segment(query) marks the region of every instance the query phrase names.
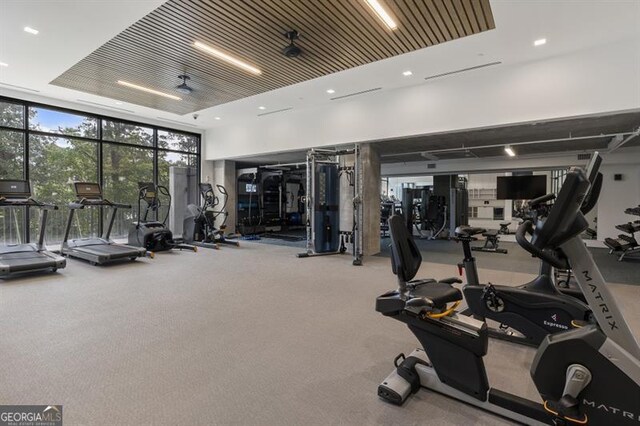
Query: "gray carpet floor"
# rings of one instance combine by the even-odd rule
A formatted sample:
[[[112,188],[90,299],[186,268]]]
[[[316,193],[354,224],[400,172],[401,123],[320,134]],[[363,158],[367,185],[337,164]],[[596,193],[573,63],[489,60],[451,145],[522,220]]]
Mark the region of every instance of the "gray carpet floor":
[[[194,424],[199,425],[473,425],[506,425],[510,422],[423,390],[402,407],[391,406],[376,397],[376,386],[391,371],[393,358],[401,351],[409,353],[418,343],[404,325],[374,312],[374,298],[396,285],[387,259],[380,257],[365,258],[365,266],[352,267],[348,255],[296,260],[296,248],[242,242],[242,247],[159,254],[156,258],[98,268],[70,259],[68,268],[56,274],[0,281],[0,404],[63,404],[66,425]],[[493,385],[529,398],[537,397],[527,373],[534,350],[493,340],[486,362]],[[640,296],[640,286],[610,284],[635,334],[640,333],[640,311],[634,307]],[[479,270],[487,279],[515,285],[532,276],[511,270]],[[451,265],[423,263],[421,276],[450,276]]]
[[[532,274],[538,274],[539,262],[532,261],[532,256],[517,244],[505,241],[500,243],[499,247],[509,250],[507,254],[492,253],[475,251],[473,253],[479,267],[498,270],[516,270]],[[617,256],[608,254],[608,249],[591,247],[589,250],[602,273],[605,279],[609,282],[640,285],[640,259],[629,259],[621,262],[617,262]],[[424,260],[437,263],[456,265],[463,260],[462,245],[454,241],[444,240],[426,240],[416,239],[416,243],[421,251]],[[381,256],[390,257],[389,238],[381,240]],[[479,241],[472,244],[474,246],[482,246],[485,241]],[[454,266],[453,271],[458,270]],[[479,277],[483,282],[483,276]]]
[[[532,274],[536,274],[539,267],[538,263],[532,262],[531,255],[521,248],[518,244],[504,241],[500,243],[500,247],[508,250],[507,254],[490,253],[474,251],[478,266],[490,269],[508,271],[513,269]],[[611,282],[640,285],[640,258],[629,258],[622,262],[617,262],[617,256],[609,255],[608,249],[600,248],[589,248],[606,281]],[[463,260],[462,246],[454,241],[444,240],[429,240],[415,239],[423,255],[423,259],[431,262],[452,265],[450,274],[455,275],[457,270],[456,265]],[[267,244],[299,248],[300,253],[306,249],[306,241],[290,241],[262,236],[257,242]],[[381,243],[381,252],[380,256],[389,257],[390,253],[389,246],[390,238],[382,238]],[[484,245],[483,240],[472,244],[477,246]]]

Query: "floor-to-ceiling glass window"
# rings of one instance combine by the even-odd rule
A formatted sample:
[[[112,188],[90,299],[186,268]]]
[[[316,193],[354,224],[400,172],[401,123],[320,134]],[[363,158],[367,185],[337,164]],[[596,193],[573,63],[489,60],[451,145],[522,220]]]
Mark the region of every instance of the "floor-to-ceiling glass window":
[[[73,182],[96,182],[98,177],[98,146],[96,142],[58,136],[47,136],[31,134],[29,138],[29,178],[35,199],[57,205],[59,210],[49,212],[45,238],[46,243],[53,245],[60,243],[63,238],[69,212],[68,204],[75,199],[73,187]],[[70,238],[84,238],[99,235],[99,211],[95,208],[87,208],[77,213],[70,229]],[[37,235],[39,223],[39,210],[31,209],[31,231],[32,239]]]
[[[73,182],[96,182],[98,178],[98,154],[97,129],[98,121],[96,117],[64,112],[58,110],[37,106],[28,106],[29,128],[29,177],[34,197],[39,200],[57,205],[59,209],[49,213],[45,238],[45,242],[51,245],[59,244],[63,239],[69,211],[68,204],[74,199]],[[95,209],[85,209],[77,214],[70,229],[70,238],[84,238],[99,235],[99,212]],[[37,235],[39,223],[39,210],[32,210],[30,225],[32,240]]]
[[[111,201],[131,205],[131,209],[118,209],[115,222],[112,231],[112,238],[126,237],[131,224],[138,220],[139,183],[154,182],[154,173],[153,150],[113,144],[103,144],[103,188],[104,196]],[[106,225],[112,212],[108,211],[104,219]],[[146,203],[141,202],[140,207],[143,216]],[[154,219],[153,214],[147,219]]]
[[[0,130],[0,179],[22,179],[24,175],[24,134],[25,133],[7,130]]]
[[[78,181],[97,182],[102,185],[104,196],[112,201],[132,205],[132,209],[119,210],[112,233],[113,239],[125,238],[131,223],[137,220],[138,182],[157,182],[170,190],[175,208],[172,212],[186,212],[186,203],[199,201],[193,196],[189,197],[183,195],[197,193],[200,154],[200,135],[138,123],[0,97],[0,179],[29,179],[35,198],[58,205],[60,210],[49,213],[46,241],[53,248],[62,241],[69,211],[68,205],[74,198],[73,183]],[[33,241],[38,237],[39,211],[33,208],[28,215],[24,209],[2,209],[0,211],[0,244]],[[99,235],[106,228],[110,210],[86,209],[78,212],[72,224],[70,238],[81,238]],[[161,221],[167,213],[167,198],[158,217]],[[176,235],[181,233],[181,218],[176,220],[180,225]],[[147,218],[154,221],[157,216],[152,214]]]
[[[0,101],[0,179],[6,180],[15,179],[22,179],[25,173],[24,160],[25,145],[24,118],[24,105]],[[23,225],[25,214],[24,208],[0,208],[0,244],[11,244],[22,243],[26,237],[25,229]]]
[[[113,238],[121,238],[126,237],[131,224],[138,220],[138,207],[141,211],[143,216],[146,203],[142,202],[138,206],[139,190],[139,183],[154,183],[154,128],[112,120],[102,120],[102,140],[111,142],[103,144],[103,180],[105,197],[112,201],[131,205],[132,209],[122,209],[118,210],[112,233]],[[104,225],[108,226],[110,212],[104,217]],[[147,219],[151,220],[155,219],[155,215],[151,214]]]

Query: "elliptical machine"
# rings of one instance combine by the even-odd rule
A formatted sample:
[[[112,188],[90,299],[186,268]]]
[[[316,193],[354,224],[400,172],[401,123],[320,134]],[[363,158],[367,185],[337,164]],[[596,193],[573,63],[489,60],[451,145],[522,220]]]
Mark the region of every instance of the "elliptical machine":
[[[133,246],[142,247],[151,252],[166,251],[174,249],[197,251],[197,247],[190,245],[176,242],[173,238],[173,234],[166,225],[169,214],[172,199],[168,189],[166,187],[148,182],[139,182],[138,205],[138,216],[139,220],[131,225],[128,236],[128,244]],[[167,213],[162,222],[148,220],[149,212],[157,213],[162,205],[158,196],[159,192],[168,198]],[[147,204],[143,215],[141,215],[141,202],[143,201]]]
[[[532,401],[490,387],[483,360],[488,348],[487,323],[457,313],[455,307],[462,299],[461,291],[448,284],[425,280],[414,282],[421,260],[420,252],[399,216],[390,218],[392,248],[392,270],[397,275],[399,288],[377,297],[376,311],[407,324],[422,346],[406,358],[402,353],[396,358],[394,371],[378,386],[378,395],[389,402],[401,404],[421,387],[428,388],[479,408],[528,425],[637,425],[640,420],[638,405],[640,398],[640,349],[590,253],[579,236],[589,225],[579,209],[589,187],[589,180],[581,169],[575,168],[569,172],[547,220],[536,224],[526,221],[518,227],[519,242],[526,250],[535,255],[562,257],[576,273],[577,282],[593,312],[596,321],[582,327],[546,336],[537,351],[530,370],[531,377],[541,397],[541,402]],[[525,234],[532,234],[530,241]]]
[[[187,209],[187,215],[184,221],[185,241],[198,246],[217,249],[219,244],[239,246],[239,242],[228,238],[225,234],[226,222],[228,215],[226,208],[228,200],[228,194],[225,187],[221,185],[215,186],[223,197],[223,201],[220,207],[216,209],[220,204],[220,200],[214,193],[213,186],[209,183],[200,183],[199,187],[201,196],[203,200],[203,205],[199,207],[194,205],[189,205]],[[221,215],[223,219],[219,229],[215,227],[215,221]]]

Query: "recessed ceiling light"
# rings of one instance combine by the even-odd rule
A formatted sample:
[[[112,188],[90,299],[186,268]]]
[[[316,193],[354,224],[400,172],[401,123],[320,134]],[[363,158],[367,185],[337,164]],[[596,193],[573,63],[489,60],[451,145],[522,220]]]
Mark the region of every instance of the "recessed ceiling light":
[[[330,94],[334,94],[335,92],[335,90],[333,89],[330,89],[326,90],[326,93]]]
[[[118,105],[122,105],[123,103],[124,102],[116,101],[115,104]]]
[[[116,82],[121,85],[142,91],[160,96],[166,97],[175,100],[180,100],[182,99],[178,97],[170,94],[165,93],[149,88],[141,86],[135,84],[120,80]]]
[[[413,74],[412,71],[408,70],[406,71],[405,71],[402,73],[404,77],[405,76],[411,76]]]
[[[258,109],[263,110],[265,110],[267,108],[263,106],[259,106]]]
[[[505,146],[504,151],[511,157],[517,156],[513,149],[509,146]]]
[[[222,118],[220,117],[215,117],[215,120],[219,120]]]
[[[39,31],[35,29],[28,26],[26,26],[25,28],[24,26],[24,31],[31,34],[36,35],[40,32]]]
[[[8,64],[3,62],[0,62],[0,66],[4,67],[8,67]]]
[[[534,46],[540,46],[546,44],[547,41],[546,38],[542,38],[534,41]]]
[[[218,58],[226,62],[243,69],[251,73],[258,75],[262,74],[261,70],[243,61],[232,56],[213,47],[207,45],[198,41],[197,41],[192,45],[200,50]]]
[[[385,8],[382,6],[378,0],[365,0],[368,5],[375,13],[380,20],[386,25],[389,30],[393,30],[397,29],[397,25]]]

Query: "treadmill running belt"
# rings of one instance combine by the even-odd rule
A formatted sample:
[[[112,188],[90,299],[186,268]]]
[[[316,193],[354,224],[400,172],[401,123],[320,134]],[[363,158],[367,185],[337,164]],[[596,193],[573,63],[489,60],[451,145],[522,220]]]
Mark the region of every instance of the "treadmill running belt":
[[[138,257],[140,250],[136,248],[114,244],[99,244],[97,245],[92,245],[77,247],[73,249],[74,251],[90,253],[95,254],[99,256],[107,256],[112,259],[126,258],[131,257]]]
[[[53,258],[38,252],[20,252],[18,253],[0,254],[0,265],[4,265],[10,273],[25,271],[52,268],[56,267],[57,263]]]

